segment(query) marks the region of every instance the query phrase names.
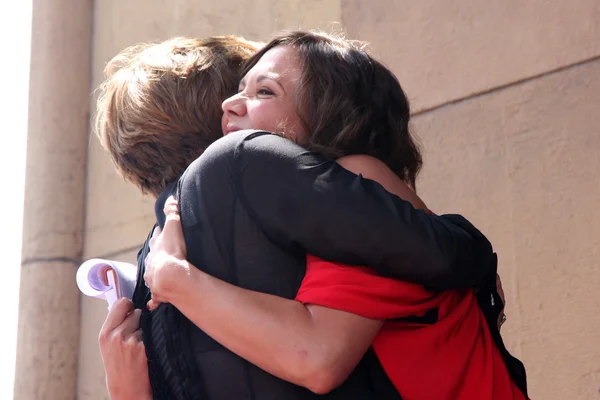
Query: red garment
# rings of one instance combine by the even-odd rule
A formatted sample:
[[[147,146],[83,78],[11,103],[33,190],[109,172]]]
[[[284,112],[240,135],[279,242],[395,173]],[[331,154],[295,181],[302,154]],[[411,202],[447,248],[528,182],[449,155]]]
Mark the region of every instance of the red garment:
[[[525,396],[511,380],[501,355],[494,343],[488,327],[472,290],[450,291],[437,294],[426,291],[422,286],[382,277],[369,268],[346,266],[325,261],[309,255],[307,259],[307,271],[296,299],[301,302],[342,310],[370,318],[387,320],[373,343],[374,350],[389,378],[405,400],[488,400],[525,400]],[[412,316],[423,316],[426,312],[435,308],[439,309],[437,323],[429,324],[390,320]]]

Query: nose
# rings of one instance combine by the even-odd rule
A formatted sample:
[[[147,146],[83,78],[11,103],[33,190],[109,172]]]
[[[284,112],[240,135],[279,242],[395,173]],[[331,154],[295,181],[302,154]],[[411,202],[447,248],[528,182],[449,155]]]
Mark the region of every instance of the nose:
[[[239,116],[243,116],[246,114],[246,110],[245,99],[241,92],[223,101],[222,106],[223,113],[227,115]]]

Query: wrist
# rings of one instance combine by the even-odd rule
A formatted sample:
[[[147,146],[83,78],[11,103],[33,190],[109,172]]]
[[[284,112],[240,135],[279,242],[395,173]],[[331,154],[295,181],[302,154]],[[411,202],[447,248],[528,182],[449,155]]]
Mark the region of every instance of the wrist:
[[[160,298],[160,302],[172,303],[178,292],[182,290],[185,282],[189,279],[189,264],[186,260],[165,254],[158,254],[152,261],[154,265],[152,268],[156,268],[153,277],[153,282],[151,288],[153,294]]]
[[[202,276],[203,272],[199,270],[186,260],[176,260],[179,270],[183,272],[172,284],[168,294],[168,302],[179,308],[182,302],[191,300],[194,294],[199,292],[198,286],[201,285]]]
[[[125,390],[117,388],[113,388],[111,389],[110,385],[107,385],[108,391],[109,396],[111,400],[152,400],[153,398],[151,389],[145,390],[140,392],[138,386],[131,386]]]
[[[110,399],[113,400],[153,400],[153,397],[151,393],[150,394],[138,393],[131,393],[133,394],[122,395],[118,395],[114,396],[110,395]]]

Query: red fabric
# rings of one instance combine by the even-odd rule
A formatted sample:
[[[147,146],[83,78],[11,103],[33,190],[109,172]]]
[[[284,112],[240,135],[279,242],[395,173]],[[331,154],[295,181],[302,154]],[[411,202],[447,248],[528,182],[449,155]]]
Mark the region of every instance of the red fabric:
[[[511,380],[501,355],[494,342],[472,290],[444,292],[440,294],[429,293],[421,286],[381,277],[369,268],[345,266],[325,261],[309,255],[307,259],[307,272],[296,299],[301,302],[342,310],[370,318],[388,320],[373,343],[373,347],[387,375],[405,400],[449,400],[470,399],[525,400],[524,396]],[[393,319],[424,314],[433,308],[439,308],[438,323],[426,324],[388,321]]]

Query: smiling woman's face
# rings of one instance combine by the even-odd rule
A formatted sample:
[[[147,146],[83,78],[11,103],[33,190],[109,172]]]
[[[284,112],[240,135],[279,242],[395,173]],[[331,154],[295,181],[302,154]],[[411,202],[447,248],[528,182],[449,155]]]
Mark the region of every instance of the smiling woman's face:
[[[292,47],[281,46],[269,50],[241,80],[238,93],[223,102],[222,128],[225,135],[238,130],[247,129],[257,129],[282,134],[295,141],[302,142],[305,137],[305,132],[295,109],[294,97],[301,74],[301,65],[296,52]]]

